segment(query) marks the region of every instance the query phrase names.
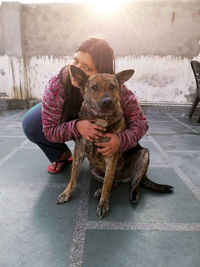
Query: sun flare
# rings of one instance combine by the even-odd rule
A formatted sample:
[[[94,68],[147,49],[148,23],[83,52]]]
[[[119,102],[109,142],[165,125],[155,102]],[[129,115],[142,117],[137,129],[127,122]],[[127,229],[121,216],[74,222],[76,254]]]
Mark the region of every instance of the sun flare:
[[[96,13],[105,14],[113,14],[120,10],[125,1],[121,0],[87,0],[86,2],[90,5],[94,12],[95,11]]]

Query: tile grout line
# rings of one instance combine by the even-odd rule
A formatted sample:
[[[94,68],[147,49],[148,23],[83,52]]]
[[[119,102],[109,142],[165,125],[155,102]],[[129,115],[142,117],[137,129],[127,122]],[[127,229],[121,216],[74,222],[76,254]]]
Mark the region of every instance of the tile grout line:
[[[165,150],[166,153],[192,153],[199,154],[200,152],[200,150]]]
[[[196,133],[198,133],[200,132],[196,130],[184,123],[175,118],[171,115],[167,113],[168,118],[169,117],[180,124],[189,129]]]
[[[8,160],[21,149],[30,141],[28,140],[24,140],[26,141],[23,141],[20,145],[15,148],[2,159],[0,161],[0,167]]]
[[[173,131],[165,132],[167,131],[157,132],[149,131],[151,135],[152,134],[177,134],[177,132]]]
[[[150,162],[149,168],[169,168],[172,166],[168,164],[159,164],[161,165],[157,164],[151,164]]]
[[[9,116],[9,117],[2,120],[0,120],[0,123],[4,122],[10,119],[15,117],[20,114],[24,112],[24,111],[25,110],[21,111],[11,116]]]
[[[148,122],[151,123],[161,123],[159,122],[163,123],[170,122],[175,122],[171,120],[165,120],[167,121],[163,120],[163,121],[156,120],[152,121],[154,120],[149,120],[147,117]]]
[[[41,188],[41,186],[46,186],[48,188],[66,188],[67,184],[68,183],[40,183],[42,182],[28,183],[29,182],[23,183],[20,182],[18,183],[9,182],[5,183],[6,182],[2,183],[0,181],[0,186],[1,188],[5,187],[3,188],[11,187],[9,188],[13,187],[15,188],[20,187],[21,190],[24,186],[25,189],[29,188],[27,189],[34,189]],[[77,185],[76,189],[81,187]]]
[[[41,152],[41,149],[40,148],[36,146],[37,147],[32,146],[28,146],[20,148],[26,150],[26,149],[29,150],[27,149],[36,150],[40,150]]]
[[[167,154],[155,139],[151,136],[149,136],[150,139],[155,147],[160,153],[169,163],[169,164],[184,183],[191,191],[196,197],[200,202],[200,189],[191,182],[191,181],[181,169],[174,161],[172,162]]]
[[[0,135],[0,138],[27,138],[24,136],[8,136]]]
[[[154,222],[144,223],[124,222],[96,221],[88,221],[85,227],[89,230],[122,230],[147,231],[179,231],[183,232],[188,231],[200,231],[200,223],[160,223]]]
[[[88,209],[89,195],[90,180],[87,175],[85,175],[86,168],[85,167],[85,162],[83,167],[81,191],[80,201],[78,209],[77,214],[73,236],[71,250],[70,248],[70,253],[67,266],[70,267],[78,267],[82,266],[82,260],[83,256],[85,239],[86,225],[88,213]]]

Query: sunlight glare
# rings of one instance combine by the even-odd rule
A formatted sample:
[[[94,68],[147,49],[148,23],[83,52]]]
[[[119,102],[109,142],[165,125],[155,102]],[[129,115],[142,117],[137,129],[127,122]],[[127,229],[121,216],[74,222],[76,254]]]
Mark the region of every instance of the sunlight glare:
[[[122,5],[125,1],[121,0],[87,0],[87,1],[91,6],[94,11],[103,14],[112,14],[118,11]]]

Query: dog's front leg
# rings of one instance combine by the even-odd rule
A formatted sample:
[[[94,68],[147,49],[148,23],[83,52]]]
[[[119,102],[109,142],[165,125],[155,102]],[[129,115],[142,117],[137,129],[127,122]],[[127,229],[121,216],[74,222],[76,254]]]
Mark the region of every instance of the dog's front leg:
[[[71,174],[70,180],[68,185],[62,194],[60,194],[56,201],[56,204],[61,204],[67,202],[71,197],[72,193],[74,190],[76,186],[77,180],[80,170],[81,164],[85,157],[85,151],[84,144],[81,144],[81,146],[79,141],[76,141],[75,147],[73,155],[72,169]]]
[[[118,153],[117,153],[111,157],[105,157],[106,169],[104,181],[102,189],[101,196],[97,210],[97,212],[98,216],[102,218],[108,214],[109,210],[109,203],[110,193],[115,175],[116,168],[118,159]]]

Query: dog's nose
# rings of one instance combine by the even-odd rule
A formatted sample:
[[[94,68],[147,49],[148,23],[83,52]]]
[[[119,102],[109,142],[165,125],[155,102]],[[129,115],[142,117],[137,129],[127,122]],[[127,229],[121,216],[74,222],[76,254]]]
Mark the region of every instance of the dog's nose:
[[[112,103],[112,99],[110,97],[106,96],[102,98],[102,103],[104,106],[108,106]]]

